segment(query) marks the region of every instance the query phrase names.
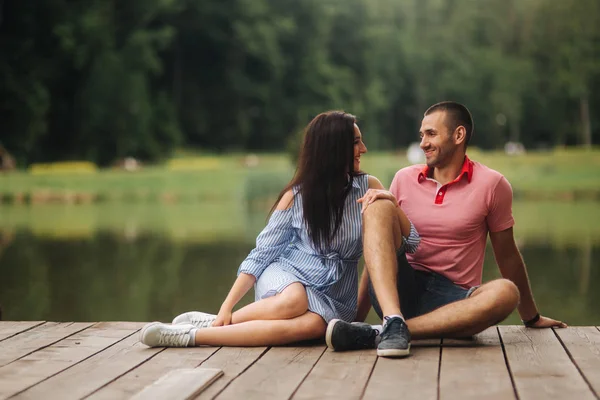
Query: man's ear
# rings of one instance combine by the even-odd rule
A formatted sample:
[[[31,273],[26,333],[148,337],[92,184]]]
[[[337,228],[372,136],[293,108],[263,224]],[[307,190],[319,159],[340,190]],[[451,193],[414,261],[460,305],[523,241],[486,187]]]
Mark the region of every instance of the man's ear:
[[[455,144],[459,145],[466,142],[466,130],[464,126],[460,125],[455,130],[453,135]]]

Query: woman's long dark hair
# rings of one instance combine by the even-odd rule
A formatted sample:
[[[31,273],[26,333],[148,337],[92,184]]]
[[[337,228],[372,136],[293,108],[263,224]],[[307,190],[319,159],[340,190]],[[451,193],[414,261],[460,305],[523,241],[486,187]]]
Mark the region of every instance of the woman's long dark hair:
[[[280,194],[271,211],[273,211],[285,193],[293,187],[297,185],[302,196],[303,214],[309,235],[316,249],[323,251],[329,246],[342,221],[345,200],[352,186],[354,177],[361,171],[354,171],[354,125],[357,117],[341,111],[329,111],[318,115],[307,126],[304,133],[304,138],[295,174],[290,182]]]

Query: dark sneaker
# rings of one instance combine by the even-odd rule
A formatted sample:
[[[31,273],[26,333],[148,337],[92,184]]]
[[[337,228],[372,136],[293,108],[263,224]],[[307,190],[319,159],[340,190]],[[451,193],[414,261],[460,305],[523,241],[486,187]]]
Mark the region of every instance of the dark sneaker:
[[[393,317],[388,319],[381,334],[381,341],[377,348],[377,355],[384,357],[404,357],[409,355],[410,351],[410,344],[411,336],[407,326],[403,319],[398,317]]]
[[[375,341],[379,332],[371,327],[371,325],[364,323],[348,323],[338,319],[334,319],[329,322],[326,333],[326,342],[328,347],[335,351],[340,351],[366,349],[371,349],[375,348]]]

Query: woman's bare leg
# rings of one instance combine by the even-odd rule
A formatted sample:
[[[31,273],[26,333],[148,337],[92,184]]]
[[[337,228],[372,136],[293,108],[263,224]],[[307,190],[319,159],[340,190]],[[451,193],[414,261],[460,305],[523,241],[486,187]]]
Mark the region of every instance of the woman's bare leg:
[[[238,324],[244,322],[258,320],[277,320],[293,318],[305,314],[308,310],[308,300],[305,287],[300,282],[295,282],[286,287],[282,292],[272,297],[266,298],[250,304],[233,313],[232,316],[232,324]]]
[[[242,347],[261,346],[271,346],[282,345],[300,341],[324,337],[327,325],[320,315],[310,312],[306,312],[302,315],[291,319],[279,320],[256,320],[224,326],[198,329],[195,335],[195,346],[203,345],[218,346],[238,346]]]

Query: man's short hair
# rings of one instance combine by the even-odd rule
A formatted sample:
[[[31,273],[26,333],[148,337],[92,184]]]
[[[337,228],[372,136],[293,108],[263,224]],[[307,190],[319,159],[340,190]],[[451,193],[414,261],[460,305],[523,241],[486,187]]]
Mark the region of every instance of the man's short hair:
[[[474,132],[474,125],[472,116],[467,107],[459,103],[451,101],[445,101],[433,105],[425,111],[424,116],[430,115],[435,112],[442,111],[446,113],[445,122],[451,134],[460,126],[464,126],[466,132],[465,148],[467,146]]]

